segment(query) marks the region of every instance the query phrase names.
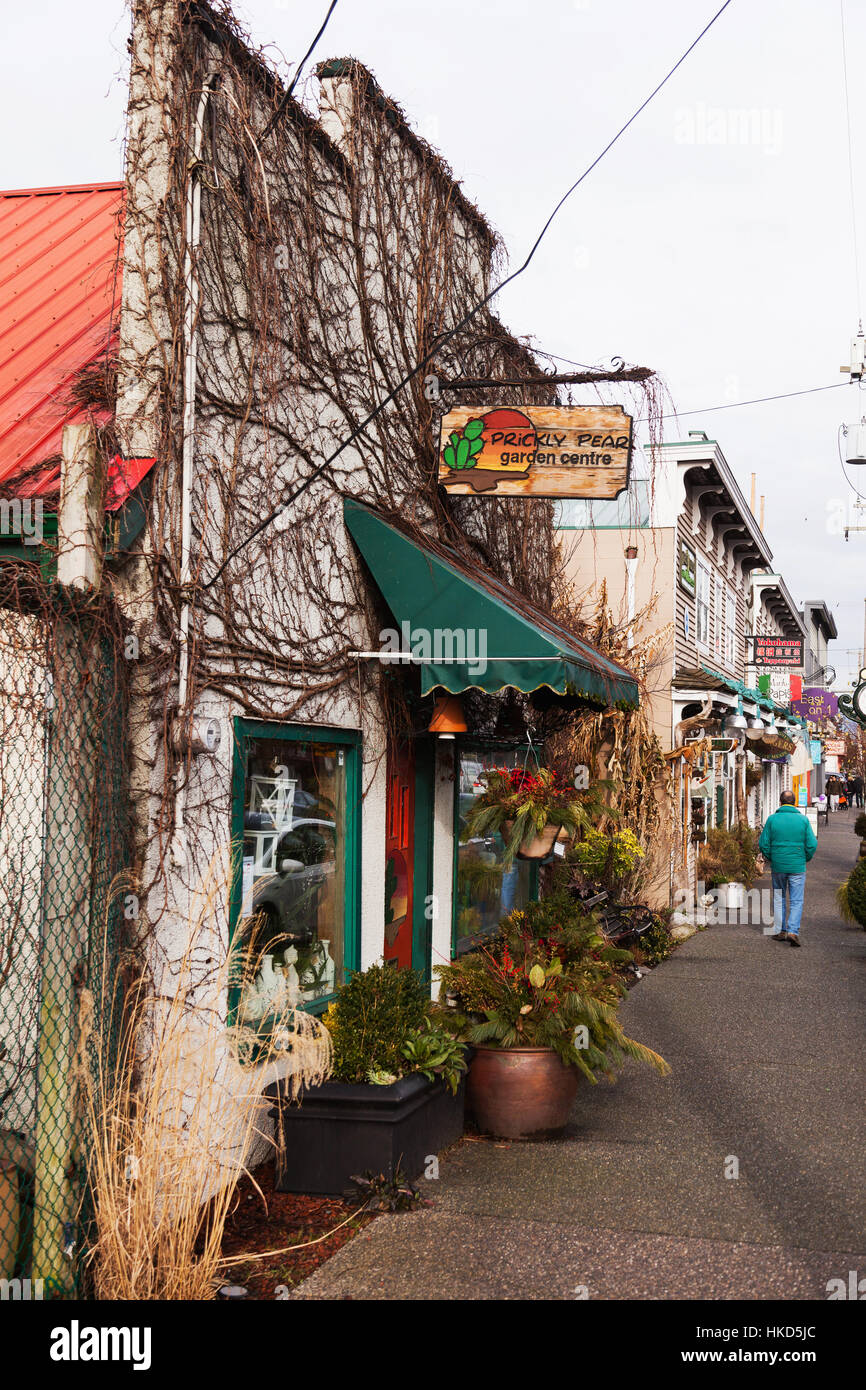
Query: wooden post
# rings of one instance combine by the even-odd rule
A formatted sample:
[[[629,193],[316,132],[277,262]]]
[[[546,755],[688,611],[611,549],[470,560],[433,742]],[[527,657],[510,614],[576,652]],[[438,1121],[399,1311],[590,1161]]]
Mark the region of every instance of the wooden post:
[[[62,437],[61,492],[58,513],[58,555],[57,578],[59,583],[78,589],[98,589],[101,580],[105,497],[105,475],[92,424],[64,425]]]

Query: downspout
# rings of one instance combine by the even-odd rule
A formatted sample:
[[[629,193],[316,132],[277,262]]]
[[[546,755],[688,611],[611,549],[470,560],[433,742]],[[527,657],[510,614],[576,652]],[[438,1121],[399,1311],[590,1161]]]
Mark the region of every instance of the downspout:
[[[175,749],[181,751],[180,724],[187,700],[189,677],[189,631],[191,606],[187,596],[191,582],[191,497],[192,491],[197,363],[197,319],[199,304],[199,287],[194,261],[200,238],[201,190],[199,171],[206,109],[219,74],[213,69],[206,76],[197,109],[186,206],[184,272],[185,294],[184,329],[185,350],[181,498],[181,551],[180,582],[183,599],[180,617],[178,689],[174,733]],[[171,856],[174,866],[183,867],[186,863],[185,805],[187,780],[180,764],[175,773],[175,806]]]
[[[636,575],[638,560],[638,554],[637,547],[632,545],[626,549],[627,594],[626,598],[627,604],[627,646],[630,651],[634,647],[635,639],[634,626],[636,602],[635,597]]]

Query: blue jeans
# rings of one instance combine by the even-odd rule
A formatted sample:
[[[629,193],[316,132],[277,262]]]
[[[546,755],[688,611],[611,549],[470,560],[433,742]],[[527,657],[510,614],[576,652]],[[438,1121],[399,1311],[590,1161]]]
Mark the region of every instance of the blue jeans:
[[[776,932],[785,932],[794,936],[799,933],[803,907],[806,873],[779,873],[772,871],[774,918],[774,928]],[[788,893],[791,901],[785,901]]]

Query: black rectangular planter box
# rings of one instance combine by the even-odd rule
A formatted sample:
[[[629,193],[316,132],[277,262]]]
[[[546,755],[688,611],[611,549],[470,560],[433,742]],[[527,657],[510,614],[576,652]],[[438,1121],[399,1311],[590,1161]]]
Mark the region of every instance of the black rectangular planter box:
[[[277,1103],[271,1113],[278,1127],[282,1122],[284,1142],[276,1160],[276,1189],[282,1191],[339,1196],[352,1188],[351,1177],[369,1171],[393,1176],[399,1168],[407,1179],[414,1180],[423,1172],[426,1160],[457,1140],[463,1131],[465,1081],[461,1081],[457,1094],[453,1096],[442,1081],[430,1082],[420,1075],[411,1075],[389,1086],[329,1082],[303,1091],[300,1105],[287,1102],[276,1085],[269,1087],[264,1094]]]

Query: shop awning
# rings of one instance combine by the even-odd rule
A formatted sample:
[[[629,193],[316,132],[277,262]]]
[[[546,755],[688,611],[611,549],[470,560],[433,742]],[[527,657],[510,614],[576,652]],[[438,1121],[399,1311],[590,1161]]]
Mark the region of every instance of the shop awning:
[[[413,650],[420,660],[422,694],[440,686],[454,694],[473,687],[492,694],[508,686],[529,693],[545,686],[559,695],[584,700],[598,706],[636,707],[640,699],[635,677],[560,626],[527,599],[483,569],[470,566],[460,555],[435,541],[421,541],[353,499],[343,499],[345,522],[401,632],[403,650]]]

